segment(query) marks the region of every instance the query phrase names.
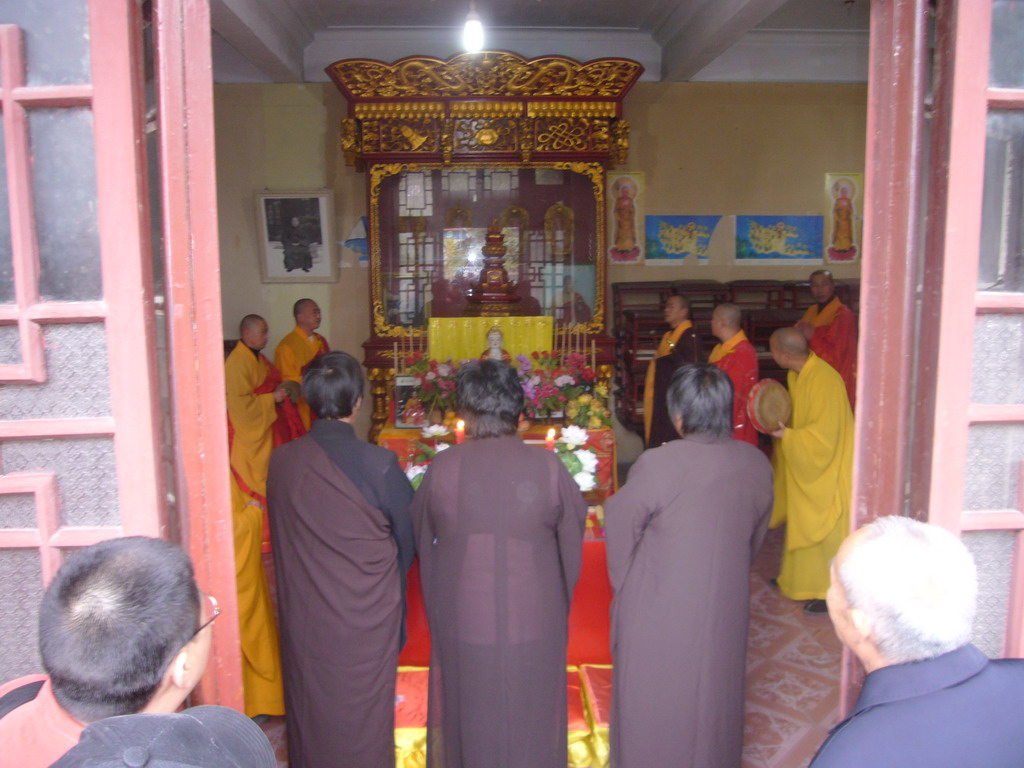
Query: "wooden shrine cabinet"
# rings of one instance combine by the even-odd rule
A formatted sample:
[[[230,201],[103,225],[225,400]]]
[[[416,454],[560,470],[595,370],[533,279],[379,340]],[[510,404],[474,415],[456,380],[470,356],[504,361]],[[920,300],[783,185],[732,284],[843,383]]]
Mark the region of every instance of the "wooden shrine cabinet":
[[[326,70],[348,101],[348,117],[342,121],[342,143],[347,163],[367,172],[368,185],[371,337],[363,344],[373,399],[372,440],[387,421],[397,351],[426,348],[429,318],[507,315],[552,317],[556,335],[570,333],[584,349],[593,350],[599,379],[610,382],[615,359],[615,342],[608,334],[605,170],[626,160],[629,127],[622,117],[622,99],[642,72],[640,64],[626,59],[600,59],[583,63],[558,56],[527,60],[507,51],[457,55],[447,60],[413,56],[393,63],[361,59],[342,60]],[[502,231],[508,288],[520,297],[505,310],[480,310],[471,297],[480,287],[486,232],[491,225]]]

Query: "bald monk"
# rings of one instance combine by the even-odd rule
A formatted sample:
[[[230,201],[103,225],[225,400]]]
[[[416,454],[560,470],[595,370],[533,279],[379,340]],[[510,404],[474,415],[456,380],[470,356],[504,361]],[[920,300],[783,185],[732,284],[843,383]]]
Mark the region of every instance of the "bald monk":
[[[667,400],[667,391],[675,370],[684,363],[695,363],[699,361],[700,342],[690,319],[690,306],[685,296],[673,295],[666,300],[663,312],[664,318],[670,329],[661,339],[654,358],[650,361],[645,379],[644,401],[645,443],[647,448],[653,448],[680,437],[668,413]]]
[[[288,400],[288,388],[261,352],[268,339],[268,324],[259,315],[247,315],[240,324],[241,339],[225,361],[225,380],[230,443],[231,489],[239,627],[241,638],[245,713],[249,716],[284,714],[281,668],[277,629],[266,576],[262,563],[261,546],[266,505],[266,482],[269,459],[274,445],[273,432],[279,405]]]
[[[713,348],[708,361],[726,373],[733,385],[732,438],[748,442],[756,447],[758,443],[758,434],[747,414],[747,407],[750,391],[759,378],[759,369],[756,351],[741,328],[742,317],[740,308],[736,304],[722,303],[714,309],[711,320],[711,332],[721,342]]]
[[[808,601],[804,608],[809,613],[823,613],[827,610],[824,600],[830,581],[830,561],[849,532],[853,449],[853,419],[842,378],[831,366],[809,349],[804,333],[795,328],[782,328],[773,333],[769,344],[775,363],[788,371],[787,381],[793,404],[792,427],[779,426],[772,434],[775,439],[773,457],[775,499],[772,516],[772,527],[787,523],[779,589],[790,599]]]
[[[810,350],[834,368],[843,378],[851,408],[855,403],[857,351],[857,323],[851,310],[840,302],[835,293],[835,285],[831,271],[822,269],[812,272],[809,279],[811,292],[816,304],[810,307],[796,326],[802,332],[809,343]]]
[[[293,314],[296,324],[295,328],[278,343],[275,352],[275,363],[285,380],[292,381],[301,386],[302,374],[313,359],[330,351],[329,345],[324,337],[316,332],[321,322],[321,309],[315,301],[309,298],[298,299],[293,306]],[[297,402],[300,417],[308,431],[312,418],[310,409],[304,398],[300,397]]]

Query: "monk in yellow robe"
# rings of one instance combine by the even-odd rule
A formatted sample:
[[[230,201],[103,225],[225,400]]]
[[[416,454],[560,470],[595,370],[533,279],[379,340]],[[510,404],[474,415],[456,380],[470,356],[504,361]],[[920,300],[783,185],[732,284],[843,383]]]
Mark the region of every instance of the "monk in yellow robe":
[[[683,364],[700,362],[700,342],[689,316],[689,302],[684,296],[674,295],[667,299],[664,309],[664,318],[670,329],[661,339],[654,358],[650,361],[645,379],[644,399],[645,448],[657,447],[671,440],[679,438],[668,412],[666,396],[674,371]]]
[[[267,344],[268,328],[266,322],[257,315],[247,315],[241,323],[241,339],[225,362],[225,382],[229,425],[232,505],[239,626],[241,639],[245,713],[249,716],[284,714],[281,666],[277,628],[266,575],[262,562],[261,546],[266,505],[266,478],[273,441],[273,429],[278,417],[278,406],[289,394],[283,383],[271,391],[260,392],[273,368],[259,351]]]
[[[292,308],[296,324],[295,328],[278,343],[275,352],[275,364],[285,380],[295,382],[301,386],[302,374],[313,359],[330,351],[329,345],[324,337],[316,332],[321,322],[321,311],[315,300],[304,298],[297,301]],[[305,428],[309,429],[312,419],[311,411],[304,398],[300,397],[296,403]]]
[[[779,588],[789,599],[810,601],[804,606],[807,613],[825,613],[824,599],[830,583],[830,562],[849,532],[852,485],[853,419],[843,380],[831,366],[808,349],[806,337],[796,328],[782,328],[771,336],[771,353],[777,364],[788,371],[788,384],[793,403],[792,427],[781,426],[771,434],[775,437],[773,456],[775,498],[772,519],[772,527],[787,523]]]

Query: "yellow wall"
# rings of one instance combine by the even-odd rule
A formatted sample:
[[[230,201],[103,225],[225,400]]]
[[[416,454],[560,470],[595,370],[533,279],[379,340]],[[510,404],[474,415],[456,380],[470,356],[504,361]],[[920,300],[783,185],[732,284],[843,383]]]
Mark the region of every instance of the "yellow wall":
[[[332,84],[215,86],[218,183],[225,337],[237,338],[237,321],[250,311],[264,315],[272,328],[268,352],[292,326],[291,305],[298,297],[311,296],[323,307],[322,330],[334,349],[346,350],[362,360],[361,344],[369,336],[368,269],[357,265],[356,256],[341,246],[358,217],[366,213],[366,176],[344,165],[338,141],[339,123],[345,112],[345,102]],[[626,99],[625,114],[631,125],[630,162],[620,169],[646,173],[646,214],[766,214],[821,215],[824,207],[824,173],[864,171],[866,108],[866,85],[833,85],[697,83],[639,83]],[[305,190],[325,187],[335,190],[335,255],[342,260],[337,283],[265,284],[260,281],[256,245],[255,192]],[[800,280],[811,270],[804,266],[735,266],[731,228],[721,227],[712,241],[708,264],[667,267],[612,266],[610,281],[767,278]],[[839,265],[834,270],[838,278],[859,276],[859,266]],[[361,432],[369,426],[368,408],[358,421]]]

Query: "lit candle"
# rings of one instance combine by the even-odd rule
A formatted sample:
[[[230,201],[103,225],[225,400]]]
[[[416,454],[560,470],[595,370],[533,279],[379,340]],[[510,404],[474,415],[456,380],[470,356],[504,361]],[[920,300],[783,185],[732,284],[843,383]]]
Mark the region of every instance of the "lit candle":
[[[456,422],[455,433],[455,441],[457,445],[463,443],[465,436],[465,424],[464,420],[460,419]]]
[[[551,427],[547,432],[545,445],[547,450],[554,450],[555,440],[555,428]]]

